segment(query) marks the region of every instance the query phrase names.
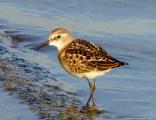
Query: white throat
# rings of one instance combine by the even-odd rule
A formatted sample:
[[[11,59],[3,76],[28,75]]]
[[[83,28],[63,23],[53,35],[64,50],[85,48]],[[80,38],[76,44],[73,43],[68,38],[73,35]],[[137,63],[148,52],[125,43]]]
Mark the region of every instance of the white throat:
[[[74,40],[72,39],[69,39],[65,40],[61,40],[58,42],[50,42],[49,45],[55,46],[57,48],[58,52],[60,52],[68,45]]]

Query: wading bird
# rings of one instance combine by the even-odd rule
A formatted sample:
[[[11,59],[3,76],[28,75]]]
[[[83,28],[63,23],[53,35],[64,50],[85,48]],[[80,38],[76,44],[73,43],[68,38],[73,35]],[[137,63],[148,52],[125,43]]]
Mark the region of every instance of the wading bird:
[[[35,48],[37,50],[45,46],[50,45],[54,46],[57,48],[58,52],[58,58],[62,66],[66,71],[72,75],[77,77],[86,79],[88,83],[90,90],[90,96],[86,104],[87,107],[89,107],[90,103],[91,100],[92,102],[92,106],[96,106],[94,100],[94,92],[96,88],[96,81],[95,79],[99,76],[103,75],[110,71],[114,68],[120,67],[121,66],[128,65],[128,63],[120,61],[114,58],[98,45],[94,43],[81,39],[75,39],[66,29],[62,28],[55,28],[50,34],[48,41],[40,45]],[[94,80],[94,81],[93,85],[90,80]]]

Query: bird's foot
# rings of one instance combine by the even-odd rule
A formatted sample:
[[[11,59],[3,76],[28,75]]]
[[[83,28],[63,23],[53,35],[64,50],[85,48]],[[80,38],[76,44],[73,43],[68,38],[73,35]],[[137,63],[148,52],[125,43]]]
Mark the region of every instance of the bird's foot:
[[[83,111],[87,111],[89,109],[89,105],[84,105],[86,106],[82,106],[81,109]]]
[[[95,105],[93,105],[89,107],[88,111],[96,112],[98,109],[99,108]]]
[[[88,113],[87,112],[89,108],[89,104],[85,104],[87,105],[82,106],[80,110],[80,112],[84,113]]]
[[[90,106],[88,110],[88,114],[92,115],[96,115],[103,114],[105,111],[104,110],[100,108],[95,105],[91,105],[93,106]]]
[[[93,106],[85,105],[87,106],[82,106],[81,110],[80,111],[80,112],[90,114],[100,114],[104,112],[104,110],[102,110],[102,109],[97,107],[96,105],[91,105]]]

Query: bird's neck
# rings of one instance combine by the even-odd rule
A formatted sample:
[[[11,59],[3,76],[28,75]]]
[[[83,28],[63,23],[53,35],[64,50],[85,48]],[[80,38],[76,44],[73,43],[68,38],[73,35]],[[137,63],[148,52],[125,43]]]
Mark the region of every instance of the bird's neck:
[[[61,44],[57,46],[58,53],[59,53],[67,47],[74,39],[75,38],[71,38],[63,41],[62,42]]]

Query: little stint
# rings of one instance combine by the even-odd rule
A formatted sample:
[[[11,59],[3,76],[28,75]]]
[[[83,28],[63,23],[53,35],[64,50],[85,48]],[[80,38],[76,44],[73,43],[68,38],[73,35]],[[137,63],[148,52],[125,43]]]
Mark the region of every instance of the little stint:
[[[90,92],[90,96],[86,104],[87,107],[89,107],[90,103],[91,100],[92,102],[92,106],[96,106],[94,100],[94,92],[96,88],[96,83],[95,79],[99,76],[103,75],[110,71],[114,68],[120,67],[121,66],[128,65],[128,63],[120,61],[114,58],[98,45],[94,43],[81,39],[75,39],[66,29],[62,28],[55,28],[50,34],[48,41],[42,44],[35,48],[37,50],[45,46],[50,45],[54,46],[57,48],[58,52],[58,58],[63,68],[69,73],[74,76],[81,78],[85,78],[87,81],[89,86]],[[93,85],[90,80],[94,80],[94,81]]]

